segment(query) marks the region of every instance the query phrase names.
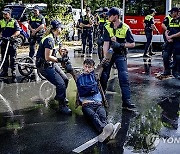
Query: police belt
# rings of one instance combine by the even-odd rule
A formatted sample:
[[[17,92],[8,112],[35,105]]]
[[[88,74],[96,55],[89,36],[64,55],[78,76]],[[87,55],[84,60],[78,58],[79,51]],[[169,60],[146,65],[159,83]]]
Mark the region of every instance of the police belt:
[[[83,28],[83,31],[86,31],[84,32],[88,31],[92,31],[94,29],[91,27],[89,28]]]
[[[45,69],[49,67],[53,67],[54,63],[47,62],[46,60],[42,58],[38,58],[36,61],[36,67],[39,68],[44,68]]]
[[[127,50],[125,49],[121,50],[115,49],[113,50],[115,54],[120,55],[126,56],[127,54]]]

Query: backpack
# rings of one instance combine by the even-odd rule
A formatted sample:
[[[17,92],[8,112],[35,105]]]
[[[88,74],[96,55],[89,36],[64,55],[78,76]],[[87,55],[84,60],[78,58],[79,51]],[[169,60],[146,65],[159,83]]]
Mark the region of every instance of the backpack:
[[[98,93],[98,84],[96,80],[96,78],[94,72],[93,70],[93,72],[85,74],[86,73],[81,74],[78,78],[76,83],[79,96],[82,97],[86,97],[91,96]]]

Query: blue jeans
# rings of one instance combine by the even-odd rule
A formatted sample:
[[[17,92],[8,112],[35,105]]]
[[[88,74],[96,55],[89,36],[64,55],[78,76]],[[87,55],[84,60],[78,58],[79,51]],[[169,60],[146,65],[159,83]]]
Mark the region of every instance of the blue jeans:
[[[123,102],[125,102],[130,99],[130,88],[128,76],[127,63],[127,59],[125,55],[122,55],[114,53],[111,60],[109,65],[105,67],[102,73],[101,78],[101,84],[104,91],[105,91],[107,87],[107,83],[110,76],[110,73],[112,65],[115,63],[118,71],[118,75],[119,83],[121,90],[122,94],[122,98]]]
[[[82,107],[82,111],[85,117],[87,117],[93,124],[98,132],[101,133],[103,129],[107,124],[107,117],[106,112],[104,108],[101,104],[94,103],[90,103],[88,104],[87,104],[83,106]]]
[[[66,88],[67,86],[64,80],[62,75],[61,75],[59,71],[60,67],[59,66],[55,64],[56,65],[52,67],[42,68],[39,69],[41,74],[51,83],[55,86],[56,86],[56,94],[55,99],[59,101],[64,101],[64,100],[66,97]]]

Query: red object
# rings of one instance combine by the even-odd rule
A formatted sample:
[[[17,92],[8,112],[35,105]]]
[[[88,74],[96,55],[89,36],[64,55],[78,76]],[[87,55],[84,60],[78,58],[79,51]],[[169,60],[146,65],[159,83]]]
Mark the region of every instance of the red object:
[[[27,27],[24,25],[19,21],[18,22],[19,24],[22,29],[26,32],[27,32]]]
[[[145,34],[144,29],[143,23],[144,23],[145,16],[125,16],[125,20],[124,21],[131,29],[133,34],[138,35],[143,35]],[[154,18],[155,24],[161,35],[163,32],[161,25],[165,17],[165,15],[157,15],[159,16],[154,16]],[[156,34],[158,34],[155,31],[153,32]]]

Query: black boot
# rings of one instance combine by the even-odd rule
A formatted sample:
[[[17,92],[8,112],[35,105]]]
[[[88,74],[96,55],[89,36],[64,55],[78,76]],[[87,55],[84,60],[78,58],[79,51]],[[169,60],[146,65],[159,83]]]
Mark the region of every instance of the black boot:
[[[65,102],[65,99],[64,101],[59,101],[59,112],[63,114],[70,115],[72,115],[72,112],[71,110],[67,105],[66,103],[68,102]]]
[[[12,71],[12,83],[16,83],[17,82],[16,75],[16,71]]]
[[[122,105],[123,109],[129,110],[130,111],[134,111],[136,107],[134,103],[133,105],[131,102],[131,100],[128,100],[124,101]]]

